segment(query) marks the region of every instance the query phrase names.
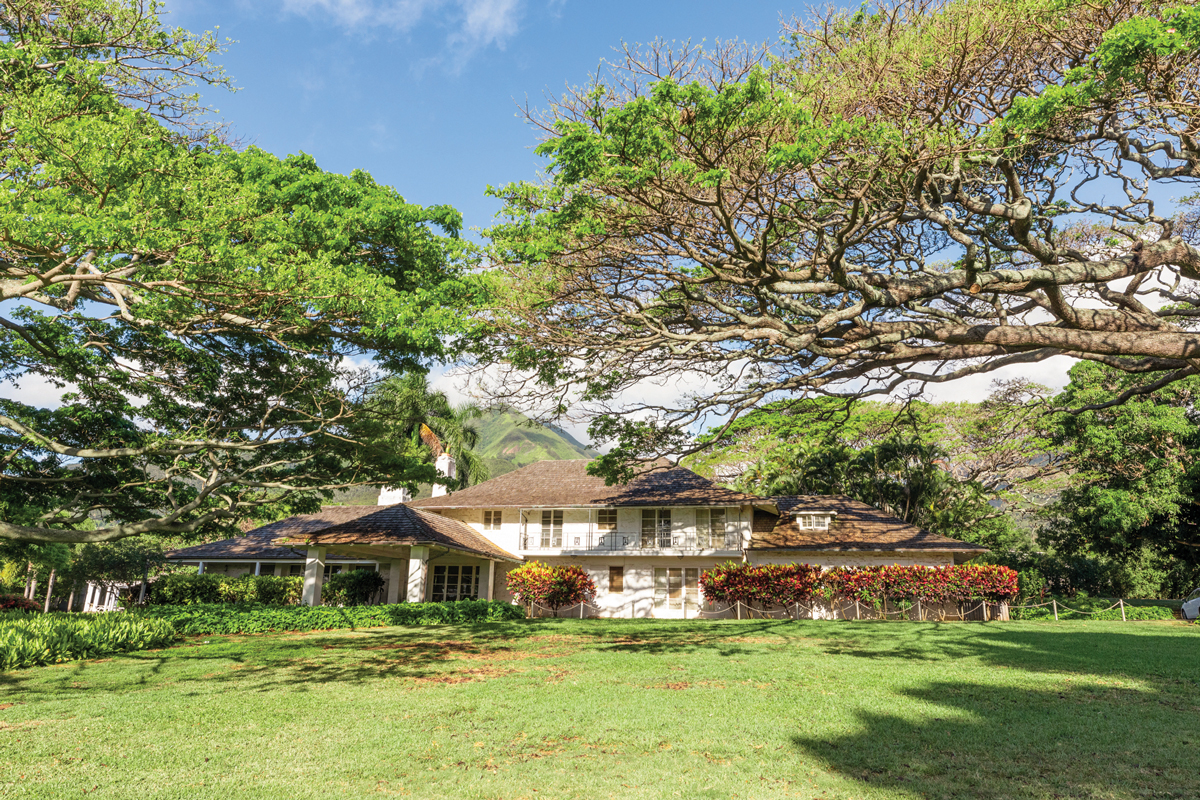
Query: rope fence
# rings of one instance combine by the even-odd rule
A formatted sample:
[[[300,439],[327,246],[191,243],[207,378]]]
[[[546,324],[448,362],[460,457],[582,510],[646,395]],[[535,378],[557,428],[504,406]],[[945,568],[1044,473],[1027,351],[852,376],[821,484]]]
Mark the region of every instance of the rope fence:
[[[798,603],[785,607],[759,608],[738,601],[707,610],[694,600],[684,597],[680,610],[684,619],[751,619],[777,620],[794,619],[952,621],[969,621],[1010,620],[1014,611],[1045,608],[1050,610],[1055,620],[1066,614],[1091,616],[1119,609],[1122,621],[1127,621],[1125,600],[1119,599],[1109,607],[1087,611],[1071,607],[1053,598],[1048,602],[1016,605],[998,601],[946,601],[932,604],[920,600],[898,603],[885,600],[880,604],[840,599],[822,605]],[[612,610],[588,601],[554,609],[534,602],[530,607],[530,616],[538,618],[551,617],[586,619],[613,616]],[[947,606],[958,606],[953,613],[947,613]]]

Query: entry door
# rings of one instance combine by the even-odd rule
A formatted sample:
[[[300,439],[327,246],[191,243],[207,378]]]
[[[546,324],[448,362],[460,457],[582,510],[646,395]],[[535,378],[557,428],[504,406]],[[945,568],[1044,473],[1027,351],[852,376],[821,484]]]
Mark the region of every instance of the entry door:
[[[686,617],[693,617],[699,609],[699,568],[666,567],[654,569],[655,591],[654,616],[665,618],[684,618],[686,602]]]

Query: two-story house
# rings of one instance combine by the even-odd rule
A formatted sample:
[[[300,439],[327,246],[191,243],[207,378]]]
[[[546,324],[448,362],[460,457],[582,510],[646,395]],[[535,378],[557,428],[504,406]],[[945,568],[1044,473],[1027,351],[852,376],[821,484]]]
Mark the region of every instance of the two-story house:
[[[599,590],[594,608],[580,609],[607,617],[680,617],[694,614],[701,604],[700,572],[728,560],[768,563],[806,562],[828,567],[893,564],[933,566],[965,562],[987,550],[917,528],[864,504],[842,497],[759,497],[726,489],[684,468],[663,463],[622,486],[606,486],[603,479],[588,475],[585,460],[539,462],[460,491],[414,501],[374,507],[345,507],[274,523],[235,539],[176,552],[175,560],[212,566],[255,560],[259,570],[305,574],[304,602],[318,603],[324,577],[337,568],[376,568],[386,577],[388,602],[473,598],[508,599],[504,573],[526,560],[579,564],[589,572]]]

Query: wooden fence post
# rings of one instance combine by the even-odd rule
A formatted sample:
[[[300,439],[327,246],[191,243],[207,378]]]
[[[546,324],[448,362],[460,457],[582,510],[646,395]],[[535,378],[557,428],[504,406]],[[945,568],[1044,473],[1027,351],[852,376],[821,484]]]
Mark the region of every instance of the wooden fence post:
[[[1119,602],[1121,610],[1122,622],[1127,621],[1126,617],[1124,604],[1123,599],[1119,598]]]
[[[1060,620],[1058,615],[1056,599],[1052,598],[1052,605],[1054,613],[1054,617],[1056,621]]]

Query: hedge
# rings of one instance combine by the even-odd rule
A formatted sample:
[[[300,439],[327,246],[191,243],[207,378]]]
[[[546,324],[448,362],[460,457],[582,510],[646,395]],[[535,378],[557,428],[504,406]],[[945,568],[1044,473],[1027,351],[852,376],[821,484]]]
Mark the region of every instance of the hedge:
[[[797,603],[806,603],[817,597],[863,600],[873,602],[889,599],[935,602],[959,600],[1009,600],[1017,595],[1017,572],[1007,567],[992,565],[970,565],[935,567],[913,566],[891,566],[856,568],[839,567],[823,572],[819,567],[807,564],[761,565],[727,562],[702,573],[700,582],[706,601],[768,606],[787,606]]]
[[[133,612],[136,617],[168,621],[181,635],[242,634],[282,631],[302,631],[401,625],[418,625],[505,621],[523,619],[526,613],[520,607],[505,603],[482,600],[464,600],[444,603],[406,603],[390,605],[356,606],[342,608],[326,606],[268,606],[260,604],[197,604],[181,606],[153,606]]]
[[[242,576],[233,578],[221,575],[189,573],[179,573],[162,577],[152,583],[149,599],[150,604],[169,606],[218,603],[259,603],[272,605],[298,604],[301,595],[303,580],[302,576]]]
[[[1105,598],[1078,598],[1058,599],[1058,615],[1060,620],[1079,620],[1120,621],[1122,617],[1120,608],[1109,609],[1117,600]],[[1147,606],[1125,604],[1125,620],[1174,620],[1174,611],[1168,607],[1151,605]],[[1045,620],[1054,618],[1054,610],[1049,606],[1035,608],[1015,608],[1010,611],[1011,618],[1017,620]],[[1030,603],[1051,602],[1049,598],[1045,600],[1029,600]],[[1068,609],[1075,609],[1083,614]]]
[[[135,617],[121,612],[89,614],[10,612],[0,616],[0,671],[58,663],[168,645],[179,636],[174,627],[165,620]]]

